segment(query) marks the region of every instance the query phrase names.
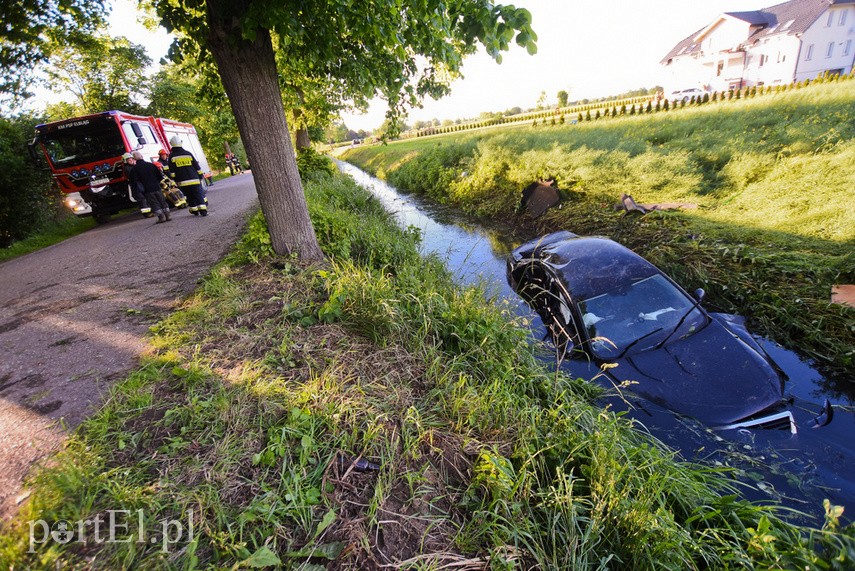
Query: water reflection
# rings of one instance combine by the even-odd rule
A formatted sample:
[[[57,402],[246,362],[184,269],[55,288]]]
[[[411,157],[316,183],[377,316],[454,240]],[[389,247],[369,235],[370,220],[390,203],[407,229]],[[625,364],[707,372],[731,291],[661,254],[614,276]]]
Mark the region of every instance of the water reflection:
[[[823,498],[848,507],[843,520],[851,523],[855,510],[855,408],[851,397],[827,394],[824,387],[830,384],[807,361],[769,340],[757,339],[790,378],[786,392],[794,397],[794,405],[817,414],[826,396],[835,404],[835,419],[830,425],[816,430],[802,426],[797,436],[785,431],[763,430],[745,430],[714,433],[691,419],[682,418],[654,404],[633,397],[626,392],[606,398],[602,404],[627,413],[655,437],[677,451],[685,459],[709,465],[734,467],[739,471],[744,497],[758,501],[775,501],[813,517],[805,522],[820,526],[823,521]],[[339,168],[375,195],[403,226],[415,226],[422,232],[422,252],[438,254],[461,283],[484,285],[491,296],[508,302],[511,309],[531,320],[533,339],[542,339],[546,332],[540,320],[508,286],[505,275],[505,259],[514,247],[529,237],[514,238],[513,228],[496,224],[476,225],[449,209],[399,192],[384,182],[347,163],[339,162]],[[598,370],[594,365],[581,361],[569,361],[562,365],[572,375],[589,379],[597,377]]]

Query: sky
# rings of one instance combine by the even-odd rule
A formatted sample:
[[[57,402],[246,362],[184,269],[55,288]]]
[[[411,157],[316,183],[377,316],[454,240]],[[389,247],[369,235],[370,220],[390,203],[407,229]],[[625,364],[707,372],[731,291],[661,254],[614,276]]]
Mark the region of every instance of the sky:
[[[538,36],[538,52],[533,57],[514,43],[498,65],[481,49],[463,63],[463,78],[452,83],[451,94],[438,101],[427,99],[422,109],[411,110],[407,122],[467,118],[473,118],[485,111],[504,111],[512,107],[531,108],[536,106],[542,92],[546,92],[546,104],[556,104],[558,91],[568,91],[570,101],[613,95],[633,89],[648,88],[665,83],[665,71],[659,62],[679,41],[711,22],[719,13],[752,10],[777,4],[777,0],[553,0],[495,0],[499,3],[509,4],[528,9],[532,15],[532,26]],[[114,0],[110,32],[146,46],[154,62],[166,55],[171,38],[162,27],[151,33],[137,21],[135,0]],[[385,103],[377,99],[366,114],[345,114],[342,118],[349,129],[370,131],[380,126],[384,119]],[[55,100],[59,95],[42,93],[40,99]]]

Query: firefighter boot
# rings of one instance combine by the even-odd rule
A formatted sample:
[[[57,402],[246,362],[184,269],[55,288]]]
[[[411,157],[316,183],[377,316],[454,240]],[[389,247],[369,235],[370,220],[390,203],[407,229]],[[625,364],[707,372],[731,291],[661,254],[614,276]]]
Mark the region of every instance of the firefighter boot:
[[[164,211],[165,221],[170,221],[171,219],[171,215],[169,209],[167,209]]]
[[[157,219],[156,224],[158,224],[162,223],[166,221],[166,218],[163,212],[158,210],[159,211],[155,211],[156,216],[157,214]]]

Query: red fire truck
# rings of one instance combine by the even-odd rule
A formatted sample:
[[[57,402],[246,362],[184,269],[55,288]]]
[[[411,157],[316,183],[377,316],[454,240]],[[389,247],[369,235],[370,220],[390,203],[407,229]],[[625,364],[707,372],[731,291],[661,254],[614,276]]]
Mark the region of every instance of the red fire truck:
[[[35,137],[29,146],[30,155],[35,159],[43,155],[60,190],[64,193],[66,206],[79,216],[93,216],[98,223],[106,222],[113,213],[135,206],[136,201],[129,187],[121,157],[125,152],[140,151],[146,160],[153,162],[158,161],[158,149],[170,150],[169,139],[176,134],[182,141],[182,146],[194,154],[209,185],[211,180],[211,171],[194,127],[190,124],[159,118],[133,115],[119,111],[105,112],[37,125],[35,129]]]

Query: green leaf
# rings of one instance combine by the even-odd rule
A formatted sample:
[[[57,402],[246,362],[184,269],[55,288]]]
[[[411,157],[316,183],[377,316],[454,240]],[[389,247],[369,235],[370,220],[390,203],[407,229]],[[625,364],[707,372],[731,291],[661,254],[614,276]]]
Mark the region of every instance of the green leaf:
[[[242,567],[261,568],[276,566],[281,564],[280,558],[271,550],[266,546],[262,546],[248,558],[238,563],[231,568],[234,570]]]
[[[313,537],[316,538],[331,525],[335,521],[337,516],[335,510],[329,510],[324,516],[322,520],[316,529]]]

